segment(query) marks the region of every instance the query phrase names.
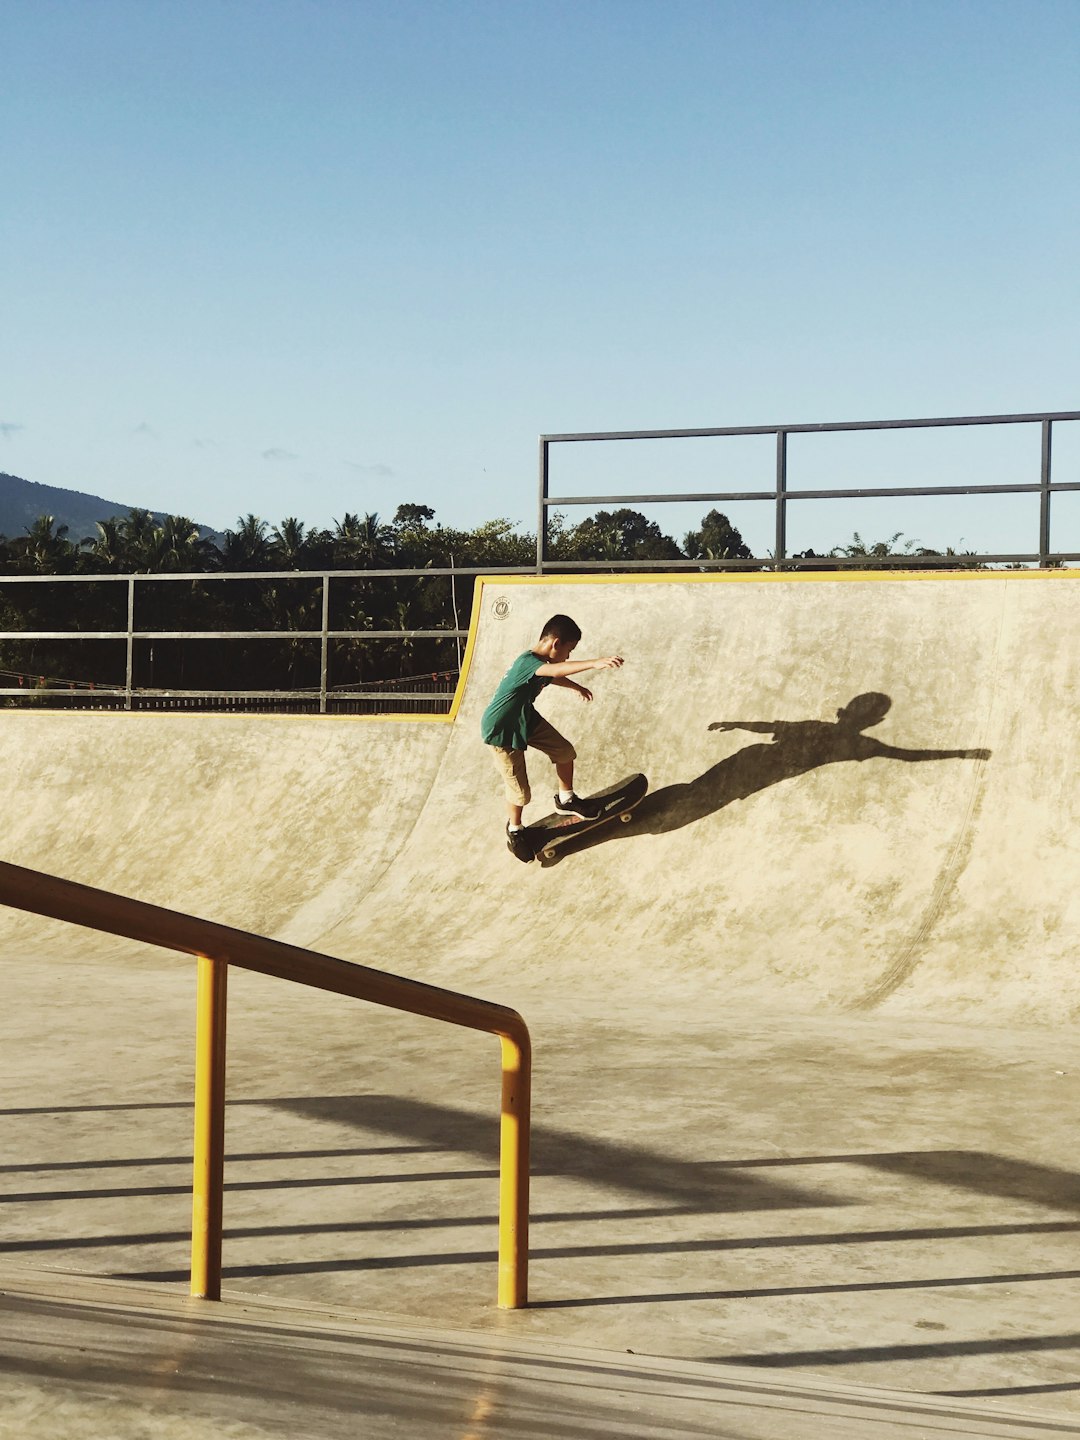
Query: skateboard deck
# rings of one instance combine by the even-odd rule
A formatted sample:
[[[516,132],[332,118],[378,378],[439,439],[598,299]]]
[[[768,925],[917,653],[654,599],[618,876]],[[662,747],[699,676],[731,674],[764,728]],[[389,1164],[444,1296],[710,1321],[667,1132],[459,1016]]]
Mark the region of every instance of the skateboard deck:
[[[570,814],[555,812],[526,827],[534,858],[542,863],[553,860],[563,846],[616,818],[628,823],[633,809],[644,797],[648,788],[648,779],[642,774],[636,774],[611,787],[586,798],[601,802],[603,808],[595,818],[589,819]]]

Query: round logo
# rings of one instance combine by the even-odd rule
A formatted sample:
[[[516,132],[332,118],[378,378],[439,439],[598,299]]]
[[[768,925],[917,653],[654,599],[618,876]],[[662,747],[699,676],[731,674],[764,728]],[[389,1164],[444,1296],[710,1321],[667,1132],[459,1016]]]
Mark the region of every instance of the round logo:
[[[509,616],[511,609],[510,601],[505,597],[499,597],[492,604],[492,612],[496,619],[504,620]]]

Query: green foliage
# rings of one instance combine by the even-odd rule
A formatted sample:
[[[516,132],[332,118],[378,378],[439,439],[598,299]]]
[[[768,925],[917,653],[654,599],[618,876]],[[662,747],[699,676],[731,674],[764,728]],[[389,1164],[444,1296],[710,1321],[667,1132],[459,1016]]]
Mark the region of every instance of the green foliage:
[[[921,546],[917,540],[909,539],[898,545],[904,532],[897,532],[887,539],[867,545],[858,532],[854,532],[852,539],[847,545],[834,547],[828,554],[833,557],[842,557],[883,563],[881,568],[903,568],[904,560],[917,559],[921,562],[919,569],[981,569],[986,568],[972,551],[961,552],[950,546],[943,552]],[[940,564],[931,563],[940,556]]]
[[[727,517],[713,508],[703,517],[700,530],[688,532],[684,537],[683,548],[687,558],[716,560],[752,558],[752,553],[737,528],[731,525]]]
[[[611,512],[602,510],[568,530],[562,529],[558,535],[549,537],[554,558],[570,560],[621,561],[667,560],[684,558],[676,542],[661,531],[659,526],[639,512],[629,508],[621,508]]]
[[[320,642],[301,633],[322,630],[322,572],[348,570],[330,588],[329,629],[354,633],[329,641],[330,674],[335,687],[454,668],[460,655],[457,640],[408,636],[392,641],[361,638],[372,631],[456,630],[467,622],[472,580],[444,575],[380,575],[388,570],[528,569],[535,561],[535,537],[501,517],[466,530],[442,526],[428,504],[400,504],[389,522],[376,513],[345,513],[327,529],[311,529],[293,515],[274,525],[249,512],[214,545],[187,516],[156,517],[144,509],[96,522],[96,535],[74,544],[51,515],[41,515],[18,538],[0,538],[0,629],[11,631],[126,631],[127,587],[92,581],[94,575],[169,574],[194,578],[137,587],[135,629],[149,631],[273,631],[275,639],[213,645],[199,640],[135,642],[136,687],[190,689],[316,689],[320,678]],[[644,514],[626,507],[597,513],[574,525],[556,511],[548,516],[548,552],[554,562],[593,561],[617,571],[623,563],[684,559],[713,563],[754,558],[739,531],[715,508],[679,544]],[[0,644],[1,688],[20,673],[28,686],[43,675],[111,686],[123,685],[126,667],[125,642],[9,641]],[[850,542],[821,557],[805,552],[806,568],[830,568],[830,556],[885,566],[937,560],[939,554],[897,534],[869,545],[856,531]],[[87,577],[87,585],[3,586],[3,573]],[[978,566],[977,557],[949,549],[939,555],[941,569]],[[250,579],[225,583],[212,577],[224,571],[250,574]]]

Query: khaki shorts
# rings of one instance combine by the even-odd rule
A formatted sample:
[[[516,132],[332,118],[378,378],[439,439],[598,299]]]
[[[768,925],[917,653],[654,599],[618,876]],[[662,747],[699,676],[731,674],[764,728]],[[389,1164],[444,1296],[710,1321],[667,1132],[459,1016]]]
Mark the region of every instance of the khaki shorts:
[[[525,806],[532,799],[527,773],[525,751],[491,746],[494,762],[503,779],[507,798],[511,804]],[[572,762],[576,757],[576,752],[572,744],[541,716],[528,734],[528,746],[547,755],[554,765]]]

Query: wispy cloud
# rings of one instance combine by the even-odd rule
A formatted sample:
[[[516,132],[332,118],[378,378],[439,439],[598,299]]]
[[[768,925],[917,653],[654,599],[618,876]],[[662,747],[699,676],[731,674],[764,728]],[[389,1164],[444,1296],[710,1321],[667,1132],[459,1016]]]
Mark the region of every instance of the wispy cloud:
[[[388,479],[395,478],[396,472],[389,466],[381,463],[367,464],[359,462],[345,461],[345,465],[358,474],[374,478]]]
[[[148,438],[156,440],[160,438],[158,433],[149,423],[144,421],[134,428],[131,433],[136,436]]]
[[[8,422],[0,422],[0,434],[2,434],[5,440],[10,440],[18,433],[24,430],[26,427],[20,423]]]
[[[278,447],[274,447],[262,451],[261,455],[264,460],[273,461],[293,461],[299,458],[296,454],[283,448]]]

